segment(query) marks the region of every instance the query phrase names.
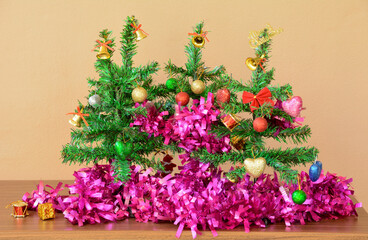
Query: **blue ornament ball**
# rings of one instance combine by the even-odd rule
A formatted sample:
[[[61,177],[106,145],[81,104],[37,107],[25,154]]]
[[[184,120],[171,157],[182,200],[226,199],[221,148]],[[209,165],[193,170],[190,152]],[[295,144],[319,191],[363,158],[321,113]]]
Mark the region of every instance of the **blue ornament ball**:
[[[317,161],[310,167],[309,172],[309,176],[312,182],[314,182],[318,180],[321,174],[322,170],[322,163],[319,161]]]

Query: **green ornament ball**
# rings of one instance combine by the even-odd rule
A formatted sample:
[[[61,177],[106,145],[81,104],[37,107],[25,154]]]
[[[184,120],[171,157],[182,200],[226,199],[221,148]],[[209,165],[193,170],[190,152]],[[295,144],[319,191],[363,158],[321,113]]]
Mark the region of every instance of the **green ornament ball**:
[[[175,78],[171,78],[167,80],[166,83],[166,87],[170,90],[174,90],[176,89],[178,84],[176,79]]]
[[[115,144],[115,149],[118,154],[119,155],[123,155],[127,156],[131,154],[133,151],[133,144],[129,142],[125,143],[121,141],[117,141]]]
[[[297,204],[303,204],[305,201],[307,197],[306,193],[302,190],[297,190],[293,192],[292,197],[293,202]]]

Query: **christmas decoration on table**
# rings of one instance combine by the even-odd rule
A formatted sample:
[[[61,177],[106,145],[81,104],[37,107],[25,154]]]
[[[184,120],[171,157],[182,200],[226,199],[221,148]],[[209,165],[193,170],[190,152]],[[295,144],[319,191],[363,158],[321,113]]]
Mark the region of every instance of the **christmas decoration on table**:
[[[178,86],[177,80],[174,78],[169,78],[166,82],[166,87],[170,90],[175,90]]]
[[[268,23],[265,28],[259,31],[253,31],[249,33],[249,41],[250,47],[255,48],[256,48],[268,42],[275,36],[283,31],[284,30],[280,28],[276,30],[274,30]]]
[[[297,96],[292,97],[292,98],[282,102],[282,108],[286,113],[295,118],[299,116],[302,109],[302,98],[298,96]]]
[[[81,127],[81,121],[83,120],[86,126],[89,126],[85,118],[83,117],[88,116],[90,115],[88,114],[83,114],[84,107],[82,105],[82,111],[78,105],[77,109],[77,113],[69,113],[66,115],[75,115],[72,120],[69,120],[69,123],[76,127]]]
[[[72,195],[62,196],[58,194],[61,186],[47,191],[41,183],[32,194],[26,194],[23,198],[30,209],[36,209],[39,204],[49,202],[73,224],[83,225],[124,219],[132,215],[139,222],[173,222],[178,225],[177,238],[186,227],[190,229],[194,238],[199,234],[199,227],[210,229],[215,237],[217,229],[231,229],[242,225],[247,233],[252,225],[263,227],[272,223],[283,222],[288,226],[295,223],[356,215],[355,208],[362,204],[353,204],[349,197],[354,192],[348,188],[352,180],[328,173],[324,176],[322,171],[318,180],[313,182],[308,174],[293,169],[296,165],[313,163],[319,151],[314,147],[273,148],[265,146],[269,139],[287,143],[288,139],[298,144],[306,143],[311,134],[309,126],[300,124],[301,99],[287,100],[292,94],[292,87],[288,84],[282,85],[274,84],[274,69],[268,69],[271,41],[280,31],[267,27],[250,35],[256,57],[248,60],[249,66],[256,66],[249,81],[239,81],[228,74],[222,65],[206,69],[202,56],[207,33],[203,28],[203,22],[196,25],[185,49],[187,60],[184,66],[178,66],[169,61],[164,68],[170,77],[165,84],[154,85],[152,75],[158,71],[158,62],[152,62],[144,66],[134,67],[133,58],[137,49],[136,41],[144,38],[140,23],[134,17],[127,17],[121,36],[122,66],[117,65],[109,59],[96,61],[96,69],[99,74],[99,80],[88,80],[92,93],[103,95],[103,102],[96,107],[90,104],[76,114],[81,125],[83,114],[88,114],[89,128],[75,129],[71,132],[72,141],[63,148],[62,155],[64,163],[96,163],[94,167],[82,169],[74,174],[76,179],[73,185],[66,185]],[[173,173],[172,157],[178,153],[181,163],[178,173]],[[114,40],[109,38],[110,34],[102,34],[102,43],[110,42],[109,47],[115,47]],[[231,164],[230,172],[224,174],[221,169],[222,164]],[[263,174],[266,165],[276,171],[273,175]],[[295,183],[299,175],[301,184],[298,189]],[[195,81],[201,81],[198,88],[192,86]],[[99,165],[100,161],[108,161],[107,165]],[[241,92],[243,98],[237,99]],[[187,106],[191,98],[192,104]]]
[[[200,33],[196,32],[192,33],[188,33],[188,35],[193,36],[192,39],[192,43],[194,47],[199,48],[203,47],[205,43],[205,41],[209,42],[209,41],[206,35],[207,35],[208,32],[207,31],[203,32],[201,29]]]
[[[110,39],[108,38],[111,33],[111,32],[106,29],[100,33],[100,37],[103,38],[102,43],[100,40],[96,40],[97,44],[92,50],[93,51],[94,51],[98,48],[99,48],[98,52],[96,56],[99,59],[105,60],[110,59],[111,55],[111,53],[115,50],[111,47],[115,47],[113,39]]]
[[[265,103],[269,103],[274,106],[274,102],[270,99],[272,97],[272,93],[270,91],[267,87],[265,87],[255,95],[252,93],[245,91],[244,91],[242,96],[242,100],[244,104],[251,103],[250,106],[250,108],[252,112],[256,109],[263,105]]]
[[[149,34],[144,31],[141,29],[142,25],[143,24],[136,25],[136,21],[134,16],[132,16],[131,19],[132,20],[131,23],[131,27],[133,27],[134,28],[133,33],[135,34],[136,38],[136,40],[137,42],[147,37]]]
[[[257,56],[256,58],[252,58],[250,57],[246,59],[245,63],[247,66],[251,71],[255,71],[259,65],[265,73],[264,67],[263,69],[262,63],[263,63],[267,60],[263,57],[265,56],[263,55],[259,57]]]
[[[231,131],[236,127],[239,125],[240,120],[237,116],[233,114],[228,114],[230,115],[226,115],[221,118],[222,123]]]
[[[261,158],[248,158],[244,160],[244,166],[245,168],[247,173],[249,173],[252,177],[257,178],[261,176],[264,171],[265,167],[267,163],[265,158],[259,157]]]
[[[295,190],[292,194],[292,199],[294,203],[298,204],[302,204],[306,201],[307,197],[306,193],[302,190],[301,189],[299,177],[298,178],[298,190]]]
[[[231,144],[234,148],[238,150],[242,150],[244,146],[245,142],[245,139],[238,136],[235,136],[231,138]]]
[[[249,175],[239,179],[236,183],[229,184],[229,180],[224,177],[222,170],[211,168],[209,163],[202,163],[198,161],[189,161],[181,167],[180,173],[174,175],[170,174],[162,178],[153,174],[153,169],[144,169],[140,166],[131,166],[131,178],[127,183],[114,182],[112,165],[96,165],[90,168],[84,168],[74,173],[75,181],[72,185],[65,185],[69,190],[71,195],[61,196],[49,193],[45,196],[48,201],[53,201],[55,208],[60,210],[68,221],[79,226],[104,222],[112,222],[129,218],[129,211],[133,213],[134,218],[140,222],[173,222],[177,224],[178,228],[176,236],[179,238],[184,228],[191,229],[194,238],[200,233],[199,228],[204,223],[211,231],[213,236],[217,236],[216,230],[227,229],[232,229],[238,226],[243,227],[246,232],[250,231],[251,226],[266,227],[262,219],[268,218],[271,223],[282,222],[288,227],[294,223],[317,222],[323,219],[332,219],[357,215],[356,208],[362,207],[361,203],[354,204],[350,197],[355,192],[350,189],[351,179],[328,173],[322,178],[320,183],[311,182],[308,175],[304,172],[300,174],[306,194],[311,197],[301,205],[292,203],[285,189],[292,193],[299,188],[295,184],[287,185],[282,185],[276,175],[261,175],[254,184]],[[31,198],[23,197],[25,202],[29,205],[36,201],[36,196],[31,194]],[[244,192],[248,193],[251,197],[244,198]],[[198,202],[203,203],[198,207],[194,207]],[[328,198],[333,201],[324,201]],[[77,204],[81,201],[85,204]],[[134,196],[130,195],[134,191]]]
[[[217,103],[221,106],[221,103],[229,103],[230,101],[231,94],[229,90],[226,88],[222,88],[217,91],[216,96]]]
[[[38,214],[41,220],[44,220],[51,219],[55,218],[55,210],[52,203],[43,203],[38,205]]]
[[[160,168],[156,161],[153,161],[148,157],[150,153],[154,153],[156,148],[160,148],[165,144],[157,142],[155,139],[147,139],[147,134],[131,128],[130,125],[133,121],[133,116],[140,113],[148,111],[142,107],[135,108],[135,103],[144,103],[148,100],[155,98],[166,100],[169,97],[166,89],[163,84],[155,86],[152,83],[152,75],[158,71],[158,63],[154,61],[142,66],[134,66],[134,57],[137,51],[137,41],[143,38],[147,34],[142,30],[142,26],[135,17],[127,17],[121,35],[121,46],[115,46],[115,42],[111,31],[106,30],[100,31],[100,42],[113,48],[120,52],[122,58],[122,62],[121,66],[109,59],[102,61],[97,59],[95,65],[99,78],[97,79],[87,79],[92,92],[103,98],[103,104],[100,103],[101,99],[94,95],[90,96],[89,103],[83,110],[76,113],[71,113],[76,115],[73,123],[77,126],[83,126],[82,120],[88,128],[78,129],[74,129],[71,133],[72,141],[64,146],[62,152],[63,163],[76,163],[80,164],[92,162],[107,161],[115,159],[112,163],[117,179],[124,181],[129,179],[129,166],[132,164],[141,164],[146,167],[151,167]],[[115,143],[121,140],[122,135],[129,141],[121,148],[115,149]],[[139,152],[139,158],[132,161],[130,151]],[[111,50],[107,48],[108,51],[111,55]],[[132,151],[131,146],[135,146]],[[138,153],[133,155],[138,157]],[[141,143],[145,140],[145,144]]]
[[[322,170],[322,164],[321,162],[316,160],[311,166],[309,170],[309,175],[312,182],[316,182],[320,177]]]
[[[142,87],[139,86],[134,89],[133,88],[132,95],[132,100],[133,98],[134,102],[138,102],[139,103],[144,102],[147,98],[148,93],[147,92],[143,87]]]
[[[189,102],[190,98],[188,94],[189,93],[183,92],[179,92],[176,96],[175,98],[176,102],[182,106],[186,106]]]
[[[27,211],[27,206],[29,205],[25,202],[20,200],[13,202],[7,205],[6,208],[9,208],[11,205],[13,208],[13,212],[9,215],[11,215],[15,218],[23,218],[29,215]]]
[[[98,107],[101,103],[101,97],[97,94],[95,94],[91,96],[88,101],[91,106],[95,108],[96,107]]]
[[[202,67],[198,69],[197,72],[198,79],[192,82],[191,87],[192,92],[196,94],[200,94],[204,92],[205,88],[205,85],[203,81],[199,80],[204,72],[204,67],[203,69]]]
[[[263,132],[267,129],[268,125],[267,121],[266,119],[262,117],[260,117],[256,118],[253,122],[253,127],[256,132]]]

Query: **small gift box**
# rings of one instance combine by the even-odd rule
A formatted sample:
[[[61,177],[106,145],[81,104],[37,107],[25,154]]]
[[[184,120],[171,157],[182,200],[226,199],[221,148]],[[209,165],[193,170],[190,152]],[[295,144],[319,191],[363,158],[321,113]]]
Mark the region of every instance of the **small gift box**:
[[[38,207],[38,214],[40,218],[40,219],[44,220],[48,219],[52,219],[55,218],[55,210],[52,203],[45,203],[43,204],[39,204]]]
[[[11,215],[16,218],[25,217],[28,215],[27,208],[28,204],[26,202],[19,200],[14,202],[13,202],[7,205],[6,208],[13,206],[13,213]]]

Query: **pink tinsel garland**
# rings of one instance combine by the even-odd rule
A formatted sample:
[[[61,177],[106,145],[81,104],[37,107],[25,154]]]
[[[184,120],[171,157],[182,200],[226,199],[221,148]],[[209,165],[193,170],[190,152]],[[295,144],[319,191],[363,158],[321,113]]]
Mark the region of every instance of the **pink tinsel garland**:
[[[74,224],[97,223],[104,221],[112,221],[121,220],[129,216],[129,209],[138,222],[166,220],[171,221],[178,225],[177,238],[184,228],[190,228],[194,239],[199,233],[199,226],[203,229],[209,228],[216,237],[216,229],[232,229],[240,225],[244,226],[244,230],[248,232],[252,224],[265,228],[262,219],[266,217],[273,223],[278,222],[284,222],[288,227],[291,223],[298,222],[303,224],[307,221],[319,221],[323,219],[334,219],[346,216],[357,215],[355,208],[362,204],[354,204],[348,196],[354,193],[349,187],[352,179],[347,179],[328,173],[316,182],[310,181],[308,174],[304,172],[301,173],[301,187],[309,197],[303,205],[297,205],[290,201],[292,192],[297,189],[296,185],[284,185],[283,187],[289,190],[288,196],[283,196],[277,176],[263,175],[254,184],[248,175],[235,184],[222,177],[222,171],[218,169],[211,169],[210,165],[193,160],[182,166],[180,174],[171,175],[161,178],[150,174],[152,169],[141,171],[140,166],[132,167],[132,178],[124,185],[120,182],[114,182],[112,167],[108,165],[96,165],[92,168],[84,168],[74,174],[76,178],[75,183],[66,187],[70,189],[71,196],[61,196],[57,193],[61,187],[60,183],[56,190],[45,191],[42,184],[38,185],[38,189],[30,194],[26,193],[23,198],[29,205],[29,209],[36,209],[39,203],[52,202],[56,208],[62,211],[65,217]]]
[[[151,136],[164,136],[166,145],[171,141],[178,141],[178,146],[184,149],[185,153],[178,156],[187,164],[179,167],[181,173],[173,175],[169,174],[162,178],[158,174],[151,175],[152,169],[143,171],[140,166],[133,166],[131,172],[131,178],[127,183],[115,182],[111,165],[96,165],[91,168],[85,168],[73,173],[76,179],[73,185],[65,185],[72,195],[68,196],[60,196],[59,192],[62,188],[62,183],[58,184],[56,188],[46,185],[51,190],[46,190],[42,182],[32,194],[26,193],[22,199],[27,202],[30,209],[36,209],[39,203],[52,202],[56,209],[63,212],[64,216],[72,223],[81,226],[87,223],[93,224],[105,221],[113,221],[125,219],[131,214],[140,222],[165,220],[172,221],[179,226],[176,234],[179,238],[184,228],[190,228],[194,239],[200,232],[198,227],[209,228],[216,237],[216,229],[232,229],[240,225],[244,226],[244,230],[248,233],[252,224],[261,227],[265,227],[262,218],[268,218],[272,223],[285,221],[286,227],[295,222],[318,221],[322,219],[334,219],[346,216],[357,215],[355,208],[361,207],[361,202],[354,205],[349,196],[354,193],[349,187],[352,179],[347,179],[328,173],[316,182],[311,181],[307,173],[301,172],[301,187],[309,197],[303,205],[296,205],[291,200],[291,193],[297,189],[296,185],[285,185],[281,186],[275,173],[273,178],[269,175],[263,174],[254,184],[247,175],[237,183],[233,183],[222,177],[223,173],[220,169],[211,168],[209,163],[202,163],[189,157],[191,152],[200,148],[205,148],[211,153],[230,151],[229,137],[218,138],[213,134],[209,134],[212,124],[217,122],[220,111],[213,106],[213,93],[209,93],[207,99],[194,100],[192,108],[178,106],[174,117],[164,120],[168,112],[159,112],[152,103],[146,102],[142,106],[147,108],[148,116],[137,115],[131,126],[139,126],[141,131],[147,132]],[[289,189],[289,194],[284,190]]]

